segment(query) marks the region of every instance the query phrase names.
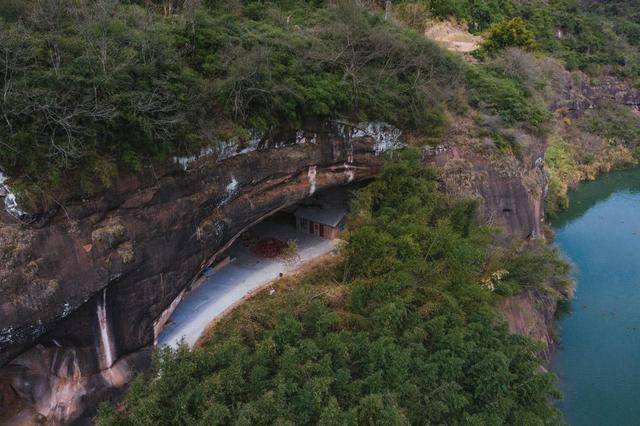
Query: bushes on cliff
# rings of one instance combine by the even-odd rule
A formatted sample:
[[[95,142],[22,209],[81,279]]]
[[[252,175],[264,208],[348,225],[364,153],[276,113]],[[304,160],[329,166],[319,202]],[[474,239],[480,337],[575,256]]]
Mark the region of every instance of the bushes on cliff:
[[[5,72],[1,105],[3,121],[0,125],[0,164],[9,174],[46,187],[58,183],[65,173],[77,173],[90,179],[97,174],[107,181],[120,163],[137,168],[143,159],[166,155],[174,150],[175,143],[189,143],[194,133],[187,123],[199,116],[203,105],[197,99],[202,84],[194,74],[182,66],[179,53],[174,49],[170,26],[140,8],[123,6],[105,0],[94,4],[90,2],[50,1],[35,2],[25,7],[25,15],[15,23],[3,23],[0,32],[0,65]]]
[[[460,21],[468,22],[470,31],[475,32],[486,30],[492,24],[514,14],[516,9],[514,3],[508,0],[428,0],[431,10],[434,16],[444,19],[454,17]]]
[[[0,68],[8,70],[3,86],[0,155],[0,166],[23,187],[52,188],[67,178],[71,185],[81,181],[88,191],[97,180],[105,184],[122,169],[138,169],[153,160],[198,151],[201,147],[229,137],[246,138],[248,128],[269,132],[330,119],[385,120],[406,130],[438,138],[447,122],[447,110],[465,111],[469,89],[473,104],[503,117],[510,125],[523,121],[536,129],[545,119],[544,112],[523,83],[491,68],[467,65],[415,32],[349,1],[332,5],[294,1],[270,3],[220,1],[216,2],[180,2],[43,0],[14,3],[0,13],[4,20],[0,34]],[[486,7],[493,11],[499,2]],[[480,6],[473,13],[480,17]]]
[[[0,166],[11,176],[44,188],[57,185],[65,175],[89,182],[97,175],[106,183],[121,168],[138,168],[152,159],[196,150],[221,138],[246,134],[246,129],[268,130],[335,118],[386,120],[405,129],[420,129],[432,120],[465,79],[460,62],[417,34],[388,22],[351,2],[319,7],[297,2],[272,4],[212,2],[207,6],[197,6],[197,2],[122,2],[114,0],[46,0],[26,2],[3,11],[0,35],[0,67],[7,71],[2,86],[0,133]]]
[[[633,150],[640,145],[640,118],[628,108],[614,105],[610,105],[600,108],[589,110],[586,113],[577,123],[579,127],[588,132],[602,137],[616,144],[621,144],[626,146]]]
[[[537,129],[548,117],[525,83],[492,67],[471,66],[444,52],[419,34],[351,2],[278,2],[188,1],[166,2],[99,0],[44,0],[8,3],[0,12],[0,67],[7,72],[2,84],[0,132],[0,166],[24,187],[56,187],[66,178],[73,184],[84,181],[87,190],[98,180],[105,184],[122,169],[138,169],[152,160],[197,151],[203,146],[231,136],[246,137],[248,128],[269,131],[330,119],[383,119],[409,131],[438,136],[446,123],[446,109],[464,110],[469,93],[473,104],[503,118],[509,125],[520,122]],[[442,2],[433,0],[423,6],[433,17],[458,16],[476,29],[507,28],[499,34],[511,35],[511,23],[526,22],[541,49],[562,56],[575,51],[582,55],[587,30],[597,38],[597,54],[619,54],[627,48],[601,43],[610,34],[589,24],[580,33],[577,22],[562,40],[555,36],[556,19],[572,7],[569,1],[553,13],[548,6],[515,5],[508,0]],[[511,44],[530,45],[529,33],[523,30],[514,38],[495,37],[495,50]],[[633,56],[626,55],[625,70],[633,66]],[[613,63],[610,57],[602,57],[601,64]]]
[[[479,107],[499,116],[508,124],[525,123],[534,130],[542,130],[548,122],[551,116],[545,105],[539,97],[535,97],[520,80],[506,75],[502,70],[485,67],[474,67],[468,69],[467,76],[470,88],[470,101]]]
[[[509,20],[505,20],[492,24],[488,31],[486,38],[481,47],[483,52],[491,54],[509,47],[517,47],[526,50],[531,50],[535,47],[534,34],[522,18],[517,17]]]
[[[121,411],[104,405],[97,420],[99,425],[160,424],[433,424],[545,424],[558,418],[549,399],[556,395],[551,374],[538,372],[537,346],[525,338],[508,334],[492,306],[497,294],[487,286],[485,277],[501,276],[488,261],[490,230],[476,226],[474,203],[452,201],[436,190],[436,175],[420,166],[417,155],[409,154],[385,167],[381,176],[356,196],[348,245],[340,261],[310,273],[296,283],[285,280],[277,285],[275,294],[260,293],[220,323],[201,349],[190,352],[184,348],[174,351],[166,349],[159,353],[152,369],[133,383]],[[529,277],[526,265],[534,264],[525,259],[515,268],[511,280],[517,286],[530,284],[519,279]],[[535,273],[547,271],[538,264]]]
[[[330,119],[345,115],[360,119],[384,119],[406,129],[419,128],[427,113],[449,99],[453,87],[460,85],[463,77],[461,64],[415,33],[384,22],[380,16],[368,13],[357,5],[346,2],[335,7],[320,9],[314,13],[297,9],[286,12],[269,7],[260,20],[240,19],[226,15],[217,17],[202,13],[196,25],[197,44],[193,54],[194,66],[213,82],[214,94],[228,113],[244,125],[265,128],[281,126],[283,122],[297,127],[308,119]]]
[[[568,195],[568,187],[578,182],[581,176],[567,142],[557,136],[553,136],[550,140],[548,148],[545,155],[545,162],[549,175],[548,193],[545,202],[545,211],[547,215],[552,216],[559,211],[567,208],[569,204]]]
[[[562,133],[551,136],[545,156],[545,162],[549,175],[549,188],[545,203],[546,215],[553,216],[559,211],[568,207],[568,190],[579,182],[585,180],[593,180],[599,175],[615,169],[637,164],[640,159],[640,119],[627,108],[613,105],[609,105],[586,111],[584,115],[574,122],[568,120]]]
[[[264,130],[335,118],[384,119],[407,130],[438,135],[445,121],[447,106],[463,110],[466,102],[463,86],[470,85],[472,101],[509,121],[524,121],[537,128],[546,119],[538,105],[528,106],[530,93],[510,76],[469,66],[443,52],[421,36],[353,3],[278,2],[98,0],[67,0],[11,1],[0,7],[0,68],[6,71],[2,83],[0,134],[0,166],[21,183],[20,187],[56,187],[66,177],[73,183],[85,182],[88,190],[96,180],[106,183],[123,168],[139,168],[150,160],[198,150],[203,145],[233,136],[246,137],[248,127]],[[640,75],[640,61],[634,36],[640,26],[631,8],[619,2],[606,7],[598,4],[596,9],[607,16],[605,23],[574,0],[557,0],[548,5],[540,3],[515,3],[510,0],[452,1],[429,0],[418,9],[432,17],[454,17],[468,22],[472,32],[494,28],[488,41],[496,50],[512,44],[530,46],[531,30],[540,49],[566,60],[569,66],[596,70],[601,67],[629,77]]]

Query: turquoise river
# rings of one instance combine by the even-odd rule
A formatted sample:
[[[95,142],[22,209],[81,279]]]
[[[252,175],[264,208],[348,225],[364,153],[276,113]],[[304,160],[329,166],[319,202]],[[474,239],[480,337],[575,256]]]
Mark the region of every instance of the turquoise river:
[[[570,425],[640,425],[640,167],[632,170],[607,174],[595,181],[581,184],[570,195],[570,208],[551,222],[556,232],[555,243],[574,266],[574,275],[577,285],[574,300],[559,322],[560,346],[552,361],[552,369],[558,375],[564,399],[558,403]]]

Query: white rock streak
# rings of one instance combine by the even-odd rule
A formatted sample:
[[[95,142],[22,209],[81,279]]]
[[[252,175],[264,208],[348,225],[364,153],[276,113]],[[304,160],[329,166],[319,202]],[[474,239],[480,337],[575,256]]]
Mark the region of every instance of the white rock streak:
[[[205,156],[209,156],[215,153],[214,149],[210,147],[200,149],[202,150],[198,154],[190,156],[179,156],[174,157],[174,161],[179,164],[184,169],[182,170],[187,170],[188,166],[193,162],[198,159]]]
[[[4,196],[4,201],[5,209],[8,213],[14,217],[19,219],[25,212],[21,210],[18,206],[15,195],[6,183],[8,179],[6,175],[0,170],[0,196]]]
[[[395,150],[404,147],[401,130],[391,125],[381,121],[374,121],[355,125],[337,125],[342,136],[349,136],[354,138],[365,137],[371,137],[374,141],[374,149],[377,156],[387,151]],[[215,142],[212,146],[204,148],[196,155],[188,156],[174,157],[174,161],[186,171],[194,161],[204,157],[214,156],[218,162],[237,156],[257,151],[265,136],[261,132],[253,131],[249,140],[241,144],[240,139],[236,137],[230,139]],[[295,144],[317,144],[317,133],[309,133],[301,129],[295,132]],[[271,148],[277,149],[291,145],[282,141],[269,144]],[[351,152],[349,162],[353,161]]]
[[[0,330],[0,344],[12,343],[14,339],[13,332],[14,334],[14,329],[12,326],[8,326],[1,329]]]
[[[347,183],[351,183],[354,180],[355,176],[355,172],[353,168],[349,165],[345,163],[344,168],[345,166],[345,173],[347,177]]]
[[[305,135],[305,131],[303,130],[300,130],[296,131],[296,144],[304,144],[308,143],[312,144],[316,144],[317,140],[317,134],[315,133],[309,138],[308,139]]]
[[[309,190],[309,194],[310,196],[314,194],[316,190],[316,184],[317,166],[314,165],[309,167],[308,174]]]
[[[375,121],[373,122],[363,123],[351,129],[350,136],[354,138],[363,137],[371,137],[374,141],[374,149],[377,156],[387,151],[395,150],[404,147],[404,143],[402,141],[402,131],[396,127],[380,121]]]
[[[225,197],[223,199],[219,204],[218,207],[221,207],[229,203],[237,193],[239,187],[239,183],[233,175],[231,177],[231,181],[228,185],[227,184]]]
[[[105,364],[102,368],[109,368],[113,365],[114,357],[112,344],[108,322],[108,319],[106,305],[106,294],[107,290],[105,286],[102,293],[102,298],[97,301],[97,315],[100,334],[100,344],[101,350]]]
[[[183,170],[187,170],[190,164],[202,157],[215,156],[217,161],[221,161],[235,156],[249,153],[257,150],[259,145],[263,138],[263,135],[255,131],[252,138],[244,144],[244,148],[240,149],[240,140],[237,138],[215,142],[214,146],[203,148],[198,154],[190,156],[174,157],[174,161],[179,164],[180,164]]]

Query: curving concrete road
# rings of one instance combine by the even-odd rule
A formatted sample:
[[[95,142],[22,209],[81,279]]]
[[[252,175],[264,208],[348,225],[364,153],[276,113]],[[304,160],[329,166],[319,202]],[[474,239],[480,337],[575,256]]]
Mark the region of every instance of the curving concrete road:
[[[298,247],[298,256],[295,261],[287,262],[277,259],[267,259],[255,257],[241,241],[236,241],[226,252],[232,259],[231,263],[220,270],[208,276],[203,284],[186,295],[173,313],[168,323],[158,337],[158,346],[170,345],[175,348],[183,339],[191,348],[202,335],[210,323],[250,293],[276,279],[282,274],[294,271],[314,259],[334,250],[339,240],[329,240],[312,235],[298,232],[293,226],[265,221],[252,228],[249,232],[260,237],[274,237],[284,241],[296,239]]]

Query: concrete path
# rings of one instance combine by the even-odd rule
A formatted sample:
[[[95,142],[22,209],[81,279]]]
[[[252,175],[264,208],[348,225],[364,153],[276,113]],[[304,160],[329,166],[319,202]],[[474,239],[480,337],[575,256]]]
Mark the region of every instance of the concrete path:
[[[233,259],[231,263],[220,270],[210,275],[202,285],[188,293],[173,313],[168,323],[158,337],[158,346],[166,345],[176,347],[182,339],[192,348],[205,331],[210,323],[251,292],[278,278],[280,274],[295,271],[312,260],[333,250],[339,240],[327,240],[310,234],[300,233],[292,226],[278,223],[263,222],[250,229],[251,233],[260,237],[274,237],[284,241],[296,239],[298,247],[298,257],[295,261],[287,263],[277,259],[265,259],[256,257],[238,240],[228,249],[227,254]]]

